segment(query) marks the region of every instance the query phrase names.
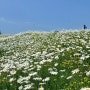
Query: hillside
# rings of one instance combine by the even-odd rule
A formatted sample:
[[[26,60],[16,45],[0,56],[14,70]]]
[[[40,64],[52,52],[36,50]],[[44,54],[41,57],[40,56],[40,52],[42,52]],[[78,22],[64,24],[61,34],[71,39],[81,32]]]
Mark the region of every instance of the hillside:
[[[30,32],[22,33],[14,35],[0,35],[0,90],[86,90],[86,89],[90,90],[90,32],[89,30],[85,31],[81,30],[82,31],[76,31],[48,32]]]

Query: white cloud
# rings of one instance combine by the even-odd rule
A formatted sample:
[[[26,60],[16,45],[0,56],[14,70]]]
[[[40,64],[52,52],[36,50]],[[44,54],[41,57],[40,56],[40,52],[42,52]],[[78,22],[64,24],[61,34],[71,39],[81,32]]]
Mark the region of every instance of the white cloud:
[[[0,17],[0,22],[6,22],[6,19],[4,17]]]
[[[36,23],[27,21],[21,21],[23,22],[19,21],[12,21],[7,19],[3,17],[0,17],[0,23],[9,24],[17,25],[21,26],[25,26],[26,28],[26,26],[31,28],[40,29],[49,29],[49,30],[55,27],[54,26],[54,25],[41,24]]]
[[[16,24],[16,22],[11,21],[4,18],[5,17],[0,17],[0,22],[12,24]]]
[[[33,25],[33,23],[31,22],[24,21],[22,22],[18,21],[14,22],[16,21],[7,20],[6,18],[2,17],[0,17],[0,22],[3,23],[14,24],[18,24],[18,25],[22,24],[29,25]]]

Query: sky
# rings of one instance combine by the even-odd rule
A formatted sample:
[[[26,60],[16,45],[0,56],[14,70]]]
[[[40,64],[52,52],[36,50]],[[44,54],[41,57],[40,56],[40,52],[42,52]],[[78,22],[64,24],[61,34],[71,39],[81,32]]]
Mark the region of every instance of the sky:
[[[61,30],[66,29],[64,30],[73,29],[82,29],[82,28],[84,24],[87,25],[88,28],[90,28],[90,0],[0,0],[0,31],[4,34],[16,34],[21,32],[32,31],[48,31],[57,30]]]

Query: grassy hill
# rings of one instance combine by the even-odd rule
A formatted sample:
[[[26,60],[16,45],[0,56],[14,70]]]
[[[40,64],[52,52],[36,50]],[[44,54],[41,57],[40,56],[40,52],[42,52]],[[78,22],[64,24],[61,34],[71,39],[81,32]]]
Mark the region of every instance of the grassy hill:
[[[52,32],[29,32],[13,35],[0,35],[0,90],[88,90],[86,89],[90,90],[90,32],[88,29],[87,31],[81,30],[82,31],[78,31]]]

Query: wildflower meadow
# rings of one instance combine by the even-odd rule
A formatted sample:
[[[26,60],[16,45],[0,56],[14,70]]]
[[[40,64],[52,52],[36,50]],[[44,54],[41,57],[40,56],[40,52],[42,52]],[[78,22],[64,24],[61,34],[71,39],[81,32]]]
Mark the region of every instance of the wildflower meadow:
[[[48,32],[29,32],[21,33],[13,35],[5,35],[1,34],[0,37],[0,90],[90,90],[90,31],[88,30],[77,30],[75,31],[68,31]]]

